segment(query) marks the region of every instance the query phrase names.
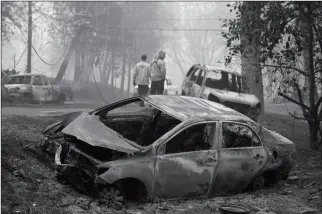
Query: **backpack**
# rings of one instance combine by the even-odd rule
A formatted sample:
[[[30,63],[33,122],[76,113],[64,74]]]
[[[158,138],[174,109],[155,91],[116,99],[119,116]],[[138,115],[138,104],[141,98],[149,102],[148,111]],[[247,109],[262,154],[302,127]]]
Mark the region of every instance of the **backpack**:
[[[161,71],[161,69],[158,65],[157,63],[159,59],[160,58],[156,58],[153,62],[152,65],[155,64],[156,64],[157,68],[158,66],[159,71]],[[151,65],[151,67],[152,67],[152,66]]]

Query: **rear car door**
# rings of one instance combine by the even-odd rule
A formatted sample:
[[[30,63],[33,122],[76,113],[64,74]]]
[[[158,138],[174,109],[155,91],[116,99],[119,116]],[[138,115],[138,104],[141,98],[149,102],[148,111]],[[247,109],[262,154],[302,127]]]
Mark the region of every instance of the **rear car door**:
[[[33,76],[32,85],[33,97],[34,101],[46,101],[46,90],[44,82],[40,75],[35,75]]]
[[[53,90],[52,86],[46,76],[42,76],[45,86],[45,90],[46,100],[47,102],[51,102],[53,99]]]
[[[202,89],[203,82],[205,74],[205,71],[201,68],[198,75],[196,80],[194,81],[192,93],[193,93],[192,96],[196,97],[200,97]]]
[[[190,82],[188,85],[188,89],[187,94],[188,96],[192,96],[195,97],[196,95],[195,90],[196,92],[196,87],[198,87],[198,84],[197,86],[196,81],[201,71],[201,68],[197,68],[192,72]]]
[[[178,198],[204,196],[208,195],[217,163],[218,156],[217,151],[213,148],[215,138],[216,122],[208,123],[202,122],[204,123],[194,124],[180,131],[166,141],[157,148],[157,157],[155,175],[154,195],[158,197],[171,198]]]
[[[190,96],[191,92],[194,82],[194,81],[197,77],[195,73],[200,69],[194,66],[188,71],[187,78],[183,81],[182,86],[182,91],[186,94],[184,95]]]
[[[220,196],[234,194],[238,193],[244,190],[261,171],[268,161],[268,154],[261,141],[259,136],[251,127],[244,123],[232,122],[221,122],[221,134],[222,142],[221,147],[218,151],[219,160],[213,185],[210,191],[210,196]]]

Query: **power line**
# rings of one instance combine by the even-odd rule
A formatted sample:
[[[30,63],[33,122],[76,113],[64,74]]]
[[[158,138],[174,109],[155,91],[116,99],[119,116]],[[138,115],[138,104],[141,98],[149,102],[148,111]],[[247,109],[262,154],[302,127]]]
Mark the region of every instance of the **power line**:
[[[141,28],[135,27],[137,28],[130,27],[112,26],[108,26],[108,28],[128,29],[133,30],[140,30],[145,31],[143,30],[152,31],[205,31],[222,32],[228,32],[228,30],[218,29],[212,29],[194,28],[185,28],[187,29],[181,28]]]
[[[18,61],[17,62],[14,67],[16,67],[18,65],[24,54],[27,49],[27,46],[26,46]]]
[[[61,61],[65,54],[66,50],[64,52],[57,62],[55,63],[48,63],[41,58],[36,50],[32,44],[32,47],[36,54],[42,62],[48,65],[53,66],[51,65],[56,65]]]

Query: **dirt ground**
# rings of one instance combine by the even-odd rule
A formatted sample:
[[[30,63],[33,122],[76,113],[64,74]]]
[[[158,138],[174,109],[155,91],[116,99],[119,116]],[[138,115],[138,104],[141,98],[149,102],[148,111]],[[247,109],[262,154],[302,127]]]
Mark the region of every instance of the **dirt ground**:
[[[294,140],[297,146],[297,163],[291,175],[299,178],[292,182],[280,183],[275,187],[255,192],[246,193],[233,196],[200,200],[170,201],[160,200],[154,203],[138,204],[129,204],[125,206],[114,204],[103,205],[82,194],[77,192],[70,187],[56,182],[53,165],[46,161],[38,158],[24,147],[29,144],[34,145],[38,143],[41,135],[40,131],[47,125],[60,118],[44,117],[33,118],[21,116],[4,116],[1,121],[1,213],[37,213],[41,214],[50,213],[115,213],[213,213],[219,213],[217,209],[218,204],[226,202],[247,206],[252,209],[252,214],[261,209],[268,210],[275,213],[299,213],[310,208],[316,209],[318,213],[322,213],[321,204],[321,152],[315,152],[307,150],[308,136],[306,124],[298,121],[294,130]],[[282,134],[292,140],[293,138],[292,120],[286,116],[267,114],[263,122],[265,126]]]

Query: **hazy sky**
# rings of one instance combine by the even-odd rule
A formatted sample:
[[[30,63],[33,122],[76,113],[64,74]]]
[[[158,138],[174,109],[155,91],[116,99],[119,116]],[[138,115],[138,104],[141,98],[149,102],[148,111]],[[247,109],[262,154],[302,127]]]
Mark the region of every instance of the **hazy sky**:
[[[228,2],[180,2],[164,2],[165,7],[169,8],[169,12],[173,12],[175,15],[173,19],[179,19],[174,21],[175,26],[161,26],[164,28],[171,28],[175,27],[182,28],[186,28],[187,24],[190,28],[207,29],[222,29],[222,23],[217,19],[228,17],[234,17],[234,14],[229,12],[229,10],[226,6]],[[181,32],[173,31],[163,32],[167,39],[162,49],[166,50],[170,54],[166,59],[168,76],[172,78],[174,84],[180,85],[182,81],[182,72],[178,66],[170,56],[173,56],[174,47],[173,42],[180,44],[183,42],[184,38],[188,38],[192,37],[198,40],[199,36],[202,39],[205,32],[185,31]],[[48,23],[33,16],[34,22],[41,26],[41,30],[33,31],[33,45],[39,53],[42,58],[48,62],[56,62],[61,55],[63,54],[64,50],[56,50],[51,43],[50,45],[51,40],[46,29],[48,28]],[[26,46],[27,34],[16,35],[10,44],[2,45],[2,69],[13,68],[14,56],[16,54],[16,62],[17,62]],[[223,59],[224,55],[229,52],[225,49],[225,41],[223,40],[214,39],[214,37],[218,37],[218,33],[208,32],[207,36],[209,43],[206,48],[215,50],[214,55],[213,63]],[[61,64],[61,62],[54,66],[45,65],[33,52],[32,57],[32,72],[37,73],[41,73],[50,76],[54,76],[56,75]],[[192,61],[188,55],[188,51],[184,52],[183,47],[179,46],[174,49],[181,53],[184,63],[182,64],[186,71],[190,68],[192,64],[202,62]],[[27,57],[26,51],[21,60],[17,66],[17,71],[25,72]],[[73,65],[70,63],[67,74],[68,79],[73,79]],[[194,45],[197,51],[199,49],[198,45]],[[115,81],[119,84],[120,78]],[[149,57],[151,60],[152,56]]]

